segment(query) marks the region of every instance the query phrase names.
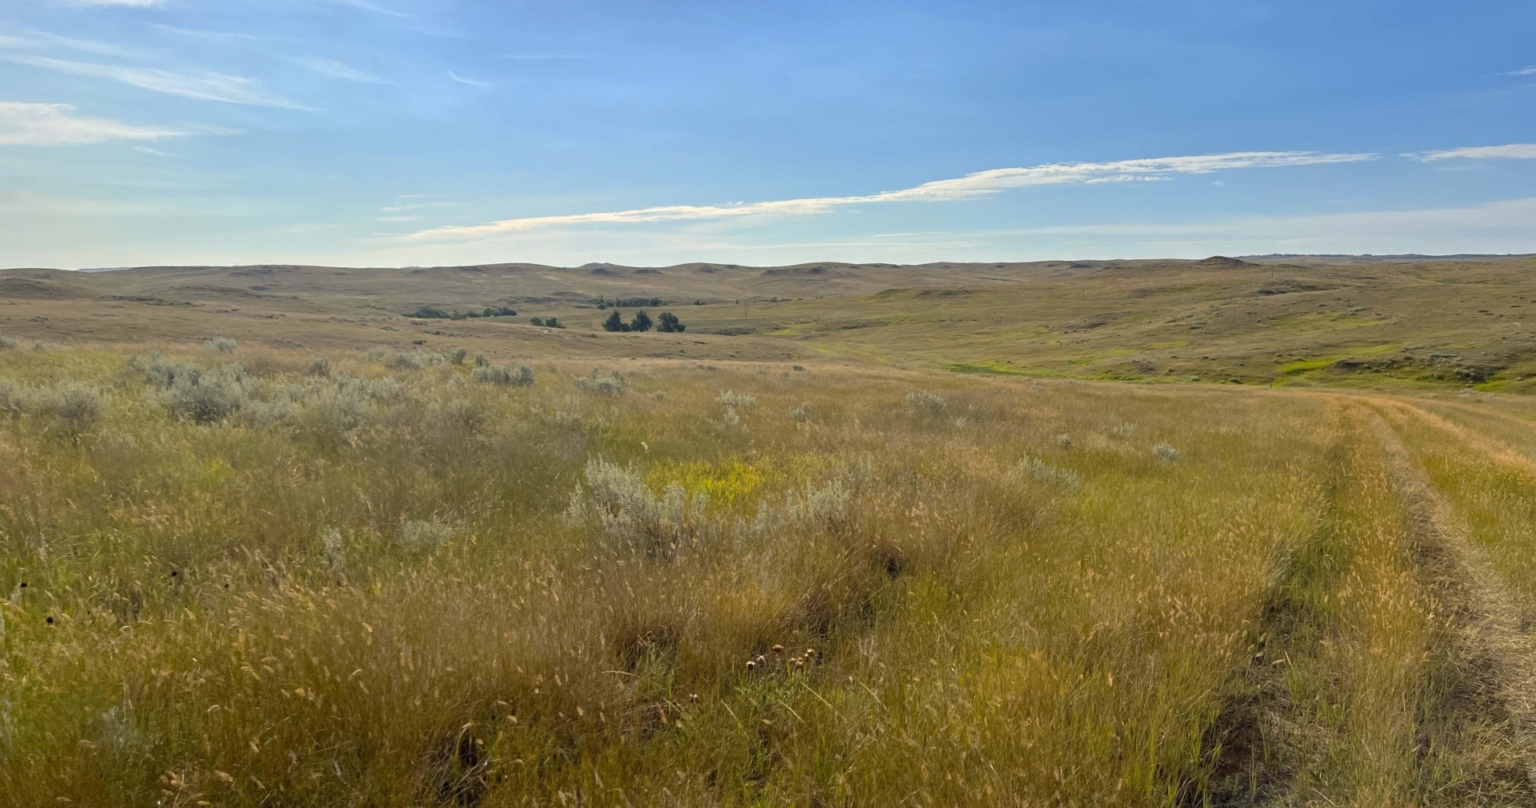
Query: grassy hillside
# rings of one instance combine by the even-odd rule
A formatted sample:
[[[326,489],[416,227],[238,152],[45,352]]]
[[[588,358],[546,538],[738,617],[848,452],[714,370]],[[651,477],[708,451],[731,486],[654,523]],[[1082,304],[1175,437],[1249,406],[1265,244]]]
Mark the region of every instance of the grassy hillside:
[[[0,331],[24,338],[94,342],[196,341],[220,335],[277,346],[349,347],[465,344],[514,356],[628,356],[779,361],[827,357],[965,372],[1058,377],[1300,385],[1475,386],[1485,390],[1524,390],[1536,368],[1536,325],[1524,312],[1536,304],[1536,258],[1290,264],[1213,259],[1200,262],[1048,262],[1032,264],[816,265],[762,268],[698,264],[661,268],[594,266],[570,269],[519,265],[398,270],[279,267],[149,269],[83,274],[21,269],[0,273]],[[598,299],[657,299],[690,326],[685,335],[612,335],[601,332]],[[408,317],[423,305],[454,313],[510,306],[518,316],[454,320]],[[535,328],[530,320],[554,316],[566,330]]]
[[[22,269],[0,277],[0,805],[868,806],[1533,805],[1536,792],[1536,403],[1523,395],[1527,259],[1309,267],[1228,261],[748,270],[499,267],[476,270],[172,269],[77,275]],[[601,332],[596,297],[661,297],[690,327],[683,334]],[[422,305],[466,311],[478,303],[519,313],[454,320],[406,316]],[[708,301],[687,273],[720,276]],[[533,327],[531,317],[557,316],[567,328]]]

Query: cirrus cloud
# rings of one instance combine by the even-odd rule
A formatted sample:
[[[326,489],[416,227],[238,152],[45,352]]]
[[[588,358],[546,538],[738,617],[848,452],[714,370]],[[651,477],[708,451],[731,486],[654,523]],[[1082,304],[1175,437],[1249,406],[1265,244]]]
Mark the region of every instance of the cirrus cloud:
[[[1497,146],[1467,147],[1438,151],[1431,151],[1407,156],[1426,162],[1431,162],[1452,159],[1536,159],[1536,144],[1508,144]]]
[[[1056,163],[1030,167],[992,169],[950,179],[932,181],[910,188],[866,195],[808,198],[722,205],[671,205],[616,211],[508,219],[480,225],[439,227],[407,235],[408,240],[483,238],[512,233],[587,224],[637,224],[673,221],[734,219],[748,217],[811,215],[853,205],[905,202],[946,202],[988,197],[1013,189],[1033,186],[1162,180],[1178,175],[1194,175],[1241,169],[1284,167],[1359,162],[1375,159],[1376,154],[1287,151],[1283,152],[1244,152],[1103,162]]]
[[[69,104],[49,103],[0,102],[0,145],[45,146],[85,145],[118,140],[148,141],[198,134],[216,134],[229,132],[203,127],[176,129],[158,126],[137,125],[110,119],[76,115],[77,108]]]

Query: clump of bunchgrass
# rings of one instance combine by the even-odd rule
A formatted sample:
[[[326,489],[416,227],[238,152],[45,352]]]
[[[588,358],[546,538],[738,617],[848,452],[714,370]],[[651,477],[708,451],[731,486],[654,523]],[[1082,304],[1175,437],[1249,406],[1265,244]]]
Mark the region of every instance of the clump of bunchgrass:
[[[1056,442],[1061,448],[1069,450],[1074,446],[1074,442],[1070,435],[1065,433],[1056,435]]]
[[[1180,451],[1168,443],[1158,443],[1153,448],[1153,454],[1158,460],[1166,462],[1177,462],[1180,458]]]
[[[204,349],[219,353],[231,353],[238,349],[239,345],[237,341],[230,338],[218,337],[204,341]]]

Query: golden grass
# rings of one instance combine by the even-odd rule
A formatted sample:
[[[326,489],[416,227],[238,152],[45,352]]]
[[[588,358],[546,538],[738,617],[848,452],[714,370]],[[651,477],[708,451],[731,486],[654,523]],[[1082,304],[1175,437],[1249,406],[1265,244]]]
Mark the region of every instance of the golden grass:
[[[1359,407],[1321,397],[842,369],[621,362],[622,395],[582,386],[589,362],[537,361],[531,388],[475,383],[468,362],[397,371],[356,354],[330,354],[332,377],[309,376],[310,352],[242,349],[230,356],[198,351],[162,359],[205,367],[244,361],[239,408],[203,422],[176,417],[148,371],[114,351],[0,352],[0,376],[21,383],[19,411],[0,421],[0,802],[5,805],[229,805],[1186,805],[1242,803],[1244,795],[1365,805],[1496,803],[1505,792],[1468,790],[1468,763],[1488,746],[1437,688],[1436,658],[1455,643],[1401,521],[1403,510]],[[39,389],[72,381],[99,389],[105,411],[83,427],[37,405]]]

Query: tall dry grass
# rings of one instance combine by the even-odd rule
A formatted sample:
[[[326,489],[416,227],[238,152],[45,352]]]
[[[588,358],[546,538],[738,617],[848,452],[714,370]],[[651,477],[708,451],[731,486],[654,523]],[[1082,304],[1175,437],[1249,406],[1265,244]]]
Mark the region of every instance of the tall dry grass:
[[[846,370],[785,373],[667,364],[539,364],[532,385],[474,384],[474,369],[457,363],[331,355],[322,374],[309,353],[245,350],[159,357],[200,371],[196,386],[107,351],[0,354],[0,374],[26,388],[76,381],[106,392],[96,422],[65,435],[48,415],[24,408],[0,421],[0,697],[0,803],[13,804],[521,805],[525,804],[1190,805],[1213,799],[1224,771],[1221,750],[1283,562],[1317,537],[1321,519],[1339,519],[1351,550],[1321,587],[1340,647],[1323,649],[1293,690],[1321,689],[1315,709],[1379,712],[1383,723],[1313,721],[1348,740],[1329,771],[1356,773],[1344,794],[1403,794],[1404,690],[1427,631],[1391,527],[1392,504],[1374,476],[1331,484],[1346,426],[1313,399],[1063,383],[1046,385]],[[176,404],[203,396],[222,402],[215,412]],[[1344,685],[1314,681],[1344,670]]]

